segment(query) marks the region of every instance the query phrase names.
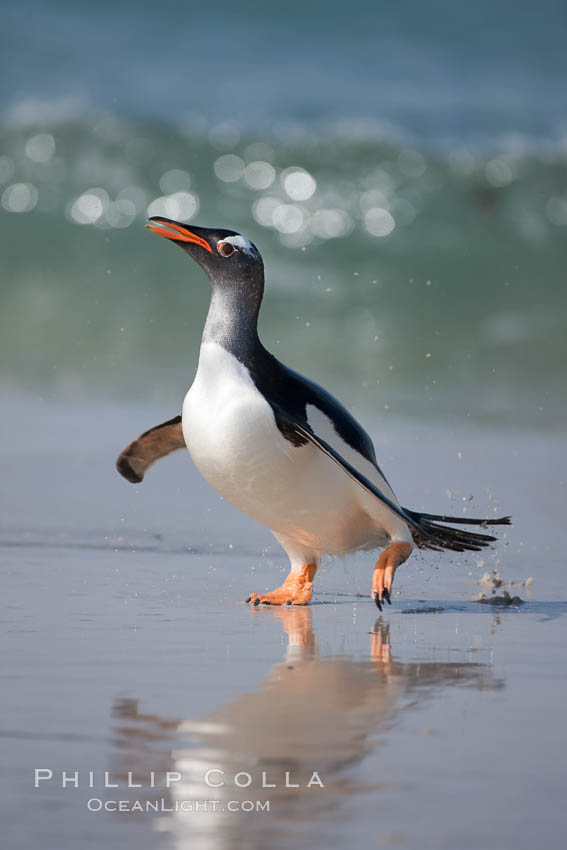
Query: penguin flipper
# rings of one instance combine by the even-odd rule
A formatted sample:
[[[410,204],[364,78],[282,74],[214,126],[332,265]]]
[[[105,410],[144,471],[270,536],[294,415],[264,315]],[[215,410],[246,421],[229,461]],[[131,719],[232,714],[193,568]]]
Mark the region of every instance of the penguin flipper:
[[[297,446],[303,445],[310,442],[318,448],[345,471],[345,473],[382,502],[411,527],[417,531],[422,531],[421,527],[408,513],[389,498],[373,483],[350,463],[326,441],[315,433],[308,423],[302,423],[281,408],[273,406],[274,413],[279,430],[292,443]]]
[[[182,429],[182,416],[178,416],[150,429],[128,445],[121,453],[116,462],[116,468],[123,477],[132,483],[140,483],[143,479],[145,472],[154,462],[176,450],[186,447]]]
[[[448,549],[459,552],[468,551],[480,551],[498,539],[490,535],[475,533],[449,527],[430,521],[431,518],[467,524],[467,520],[419,513],[397,505],[388,498],[381,490],[344,458],[326,441],[314,433],[310,426],[299,422],[279,408],[274,408],[276,421],[281,432],[296,446],[305,445],[308,441],[315,445],[343,469],[349,476],[386,505],[410,526],[414,542],[418,547],[436,550]],[[491,520],[469,520],[473,524],[510,524],[510,517]]]

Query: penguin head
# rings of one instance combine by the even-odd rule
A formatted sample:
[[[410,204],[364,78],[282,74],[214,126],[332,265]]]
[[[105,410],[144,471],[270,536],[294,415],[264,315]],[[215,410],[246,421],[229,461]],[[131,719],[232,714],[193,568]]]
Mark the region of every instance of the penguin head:
[[[191,226],[159,216],[150,217],[146,227],[150,230],[176,243],[202,267],[214,288],[220,287],[224,288],[243,284],[263,281],[263,260],[257,248],[247,237],[230,230]]]

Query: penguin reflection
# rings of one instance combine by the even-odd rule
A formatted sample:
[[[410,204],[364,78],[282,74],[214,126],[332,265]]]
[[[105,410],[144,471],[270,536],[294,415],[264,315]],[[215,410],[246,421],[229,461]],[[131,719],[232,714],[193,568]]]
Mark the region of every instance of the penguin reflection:
[[[389,626],[380,616],[370,636],[369,661],[352,661],[345,657],[320,657],[312,627],[312,611],[307,608],[270,609],[269,615],[278,616],[289,639],[284,661],[272,667],[260,689],[242,696],[195,722],[165,719],[141,713],[135,700],[118,701],[115,705],[117,760],[113,774],[124,781],[130,770],[136,782],[146,782],[149,772],[177,771],[183,778],[169,789],[169,806],[180,800],[218,800],[216,810],[201,814],[177,811],[160,825],[168,830],[176,848],[276,847],[280,839],[285,843],[324,816],[327,829],[340,812],[346,794],[378,792],[387,786],[380,781],[362,785],[352,771],[377,744],[376,733],[385,732],[394,722],[401,707],[418,705],[423,699],[449,686],[462,685],[483,689],[502,687],[486,664],[460,662],[452,663],[433,662],[403,663],[391,659]],[[227,812],[228,801],[269,803],[269,813]],[[190,746],[179,746],[190,735]],[[208,770],[210,783],[204,782]]]

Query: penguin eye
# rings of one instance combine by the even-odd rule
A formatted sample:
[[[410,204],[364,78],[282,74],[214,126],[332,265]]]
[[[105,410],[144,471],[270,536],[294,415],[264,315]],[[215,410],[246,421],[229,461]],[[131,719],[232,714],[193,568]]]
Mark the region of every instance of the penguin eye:
[[[235,250],[235,248],[230,242],[222,241],[217,244],[217,250],[220,255],[224,257],[229,257]]]

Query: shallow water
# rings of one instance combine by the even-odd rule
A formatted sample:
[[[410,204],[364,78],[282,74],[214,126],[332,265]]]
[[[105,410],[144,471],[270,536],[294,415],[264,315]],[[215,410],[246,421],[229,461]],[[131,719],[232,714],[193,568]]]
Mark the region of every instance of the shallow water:
[[[372,558],[362,555],[324,565],[310,609],[251,609],[241,601],[249,594],[278,584],[287,564],[268,534],[217,498],[182,453],[164,460],[138,488],[124,483],[113,470],[113,457],[126,441],[170,412],[153,406],[73,405],[5,395],[1,457],[3,473],[0,548],[4,608],[2,618],[2,781],[3,833],[10,848],[178,848],[399,846],[409,848],[558,848],[563,846],[565,650],[567,631],[564,561],[558,542],[565,485],[565,438],[469,426],[393,421],[374,429],[379,459],[403,501],[416,508],[511,512],[516,522],[496,548],[485,555],[414,557],[397,573],[393,605],[380,616],[368,597]],[[481,573],[497,568],[507,581],[535,578],[532,586],[512,588],[526,603],[504,609],[473,603]],[[90,807],[119,800],[160,806],[160,812],[89,812]],[[207,811],[174,811],[185,800],[207,801]],[[79,771],[79,788],[61,787],[62,771]],[[270,811],[227,811],[248,801],[270,806]],[[34,768],[54,771],[34,789]],[[305,787],[315,770],[323,786]],[[171,789],[162,788],[166,771],[173,773]],[[104,771],[118,788],[104,788]]]

